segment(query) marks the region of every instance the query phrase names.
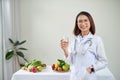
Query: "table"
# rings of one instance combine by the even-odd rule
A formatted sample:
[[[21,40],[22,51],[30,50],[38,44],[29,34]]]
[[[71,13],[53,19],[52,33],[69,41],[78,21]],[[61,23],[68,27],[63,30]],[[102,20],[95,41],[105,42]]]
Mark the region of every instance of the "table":
[[[70,72],[71,71],[67,72],[56,72],[52,70],[50,66],[47,66],[47,68],[43,70],[41,71],[43,72],[34,73],[25,71],[20,69],[20,70],[14,73],[11,80],[69,80]],[[106,69],[101,70],[96,73],[99,80],[115,80],[114,76],[112,74],[108,68],[104,68]]]

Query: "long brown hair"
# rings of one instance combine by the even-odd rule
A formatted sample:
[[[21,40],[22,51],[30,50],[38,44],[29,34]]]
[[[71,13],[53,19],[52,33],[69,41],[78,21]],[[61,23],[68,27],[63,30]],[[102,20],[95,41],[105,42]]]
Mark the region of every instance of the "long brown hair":
[[[94,21],[92,17],[88,12],[83,11],[81,12],[76,16],[75,25],[73,32],[74,35],[76,36],[80,34],[81,32],[81,31],[78,27],[77,22],[78,24],[77,20],[80,15],[84,15],[87,16],[90,22],[90,31],[94,36],[95,32],[95,26]]]

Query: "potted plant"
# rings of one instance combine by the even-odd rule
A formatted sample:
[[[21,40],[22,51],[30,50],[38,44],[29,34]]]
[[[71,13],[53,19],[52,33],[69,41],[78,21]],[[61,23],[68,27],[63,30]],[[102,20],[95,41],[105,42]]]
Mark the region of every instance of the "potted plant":
[[[25,57],[22,51],[23,50],[27,50],[27,49],[20,46],[26,42],[26,40],[22,41],[21,42],[17,40],[17,41],[14,42],[10,37],[9,39],[10,43],[12,44],[12,48],[10,48],[7,52],[5,57],[7,61],[8,60],[10,59],[14,56],[15,56],[20,67],[22,66],[22,65],[19,60],[19,56],[20,57],[25,61],[28,62],[28,61]]]

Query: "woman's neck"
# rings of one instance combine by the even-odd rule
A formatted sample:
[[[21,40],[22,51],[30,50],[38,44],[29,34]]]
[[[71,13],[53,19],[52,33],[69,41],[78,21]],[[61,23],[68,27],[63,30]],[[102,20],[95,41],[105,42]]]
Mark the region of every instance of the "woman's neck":
[[[83,37],[89,34],[90,31],[84,31],[86,32],[81,32],[81,36]]]

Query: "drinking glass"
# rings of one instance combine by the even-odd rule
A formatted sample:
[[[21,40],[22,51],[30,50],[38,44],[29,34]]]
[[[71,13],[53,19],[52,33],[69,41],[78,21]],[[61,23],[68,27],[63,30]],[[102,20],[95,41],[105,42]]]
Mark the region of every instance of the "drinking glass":
[[[63,41],[68,42],[69,42],[69,40],[68,36],[63,36],[62,39]]]

